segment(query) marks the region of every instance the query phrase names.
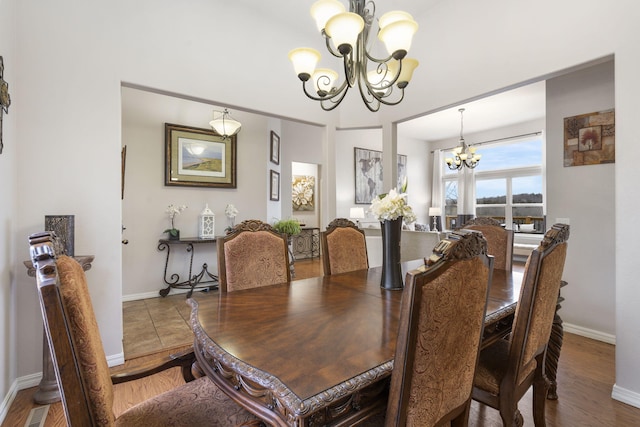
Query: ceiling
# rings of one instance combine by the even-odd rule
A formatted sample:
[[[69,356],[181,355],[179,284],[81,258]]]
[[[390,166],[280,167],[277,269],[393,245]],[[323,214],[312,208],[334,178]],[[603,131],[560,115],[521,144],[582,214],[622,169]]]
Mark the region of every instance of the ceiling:
[[[545,117],[545,85],[543,81],[470,102],[405,122],[398,124],[398,132],[400,136],[423,140],[432,141],[453,138],[457,141],[460,131],[460,117],[459,108],[464,107],[464,133],[469,134],[511,125]],[[306,33],[311,29],[316,30],[309,10],[314,0],[297,1],[283,0],[272,0],[268,2],[256,2],[252,0],[235,0],[245,4],[255,12],[268,16],[291,29]],[[420,16],[424,16],[444,0],[375,0],[376,16],[392,10],[404,10],[411,13],[420,25]]]
[[[507,126],[542,118],[545,116],[545,82],[541,81],[470,102],[407,121],[398,125],[398,134],[403,136],[422,140],[433,141],[451,138],[457,140],[460,134],[460,115],[459,108],[465,108],[464,115],[464,135]]]

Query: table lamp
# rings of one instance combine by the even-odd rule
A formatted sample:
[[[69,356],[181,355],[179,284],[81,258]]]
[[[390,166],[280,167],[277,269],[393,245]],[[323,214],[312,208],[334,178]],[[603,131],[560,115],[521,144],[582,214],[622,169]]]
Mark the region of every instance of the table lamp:
[[[441,209],[438,207],[430,207],[428,212],[429,216],[433,217],[433,220],[432,231],[439,231],[437,227],[437,217],[441,215]]]
[[[355,219],[356,224],[360,227],[360,224],[359,219],[361,219],[365,218],[364,208],[360,207],[353,207],[351,208],[350,209],[350,217],[351,219]]]

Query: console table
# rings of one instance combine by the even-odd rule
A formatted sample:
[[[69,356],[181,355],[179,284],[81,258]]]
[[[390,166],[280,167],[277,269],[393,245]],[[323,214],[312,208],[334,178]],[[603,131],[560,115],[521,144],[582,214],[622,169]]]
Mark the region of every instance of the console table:
[[[166,249],[167,253],[165,263],[163,279],[167,287],[160,290],[159,293],[163,298],[169,293],[171,288],[177,288],[188,289],[187,298],[190,298],[195,288],[204,288],[211,290],[218,288],[218,277],[208,271],[208,264],[204,263],[200,272],[194,275],[192,273],[193,259],[195,250],[194,245],[205,244],[216,244],[216,238],[210,239],[192,237],[194,238],[168,239],[159,239],[158,250],[162,251]],[[172,245],[185,245],[186,252],[190,254],[189,261],[189,271],[187,279],[181,281],[180,276],[176,273],[172,274],[168,279],[167,272],[168,266]]]
[[[292,236],[292,249],[295,259],[318,258],[320,257],[320,228],[314,227],[304,227],[298,235]]]

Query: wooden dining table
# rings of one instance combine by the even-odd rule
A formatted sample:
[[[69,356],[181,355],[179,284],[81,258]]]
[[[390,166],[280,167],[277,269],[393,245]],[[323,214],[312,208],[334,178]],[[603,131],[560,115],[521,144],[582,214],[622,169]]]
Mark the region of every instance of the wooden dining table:
[[[192,308],[191,324],[195,337],[196,369],[209,376],[228,396],[273,426],[292,426],[351,425],[385,408],[398,331],[400,303],[403,291],[391,291],[380,288],[381,269],[377,267],[340,274],[298,280],[275,285],[219,294],[215,299],[188,300]],[[510,330],[522,280],[522,273],[494,270],[485,320],[485,332],[482,345],[486,346],[508,334]],[[423,260],[402,263],[404,272],[423,267]]]

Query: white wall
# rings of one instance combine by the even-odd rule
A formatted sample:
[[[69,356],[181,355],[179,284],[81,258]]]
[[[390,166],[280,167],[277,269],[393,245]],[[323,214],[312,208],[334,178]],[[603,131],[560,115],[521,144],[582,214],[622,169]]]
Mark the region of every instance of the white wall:
[[[274,32],[271,22],[259,14],[246,13],[247,1],[232,2],[191,0],[183,2],[141,0],[136,2],[117,0],[109,2],[3,0],[0,24],[6,29],[5,11],[15,6],[18,16],[13,27],[16,40],[12,84],[14,122],[18,154],[16,164],[15,193],[1,196],[11,207],[17,193],[30,196],[18,199],[14,222],[7,227],[12,238],[1,243],[11,260],[17,294],[16,315],[4,320],[17,323],[17,344],[9,352],[17,362],[17,377],[40,371],[41,328],[32,279],[18,273],[27,254],[26,235],[41,229],[44,215],[59,212],[76,214],[76,252],[96,254],[95,266],[87,273],[107,355],[121,353],[122,327],[120,315],[122,266],[120,187],[121,110],[120,85],[124,81],[209,100],[226,105],[314,123],[350,126],[390,123],[564,70],[615,53],[615,86],[617,153],[615,172],[616,264],[615,278],[616,296],[616,397],[640,407],[640,370],[636,370],[640,341],[636,326],[640,322],[636,264],[640,251],[635,242],[640,230],[623,226],[640,205],[634,196],[640,172],[635,163],[640,150],[635,127],[640,96],[640,72],[638,8],[634,1],[598,2],[540,0],[535,2],[453,0],[439,3],[418,19],[421,29],[414,41],[421,62],[402,104],[375,114],[364,113],[351,94],[356,113],[345,108],[336,119],[302,96],[282,46],[311,45],[318,40],[316,32],[291,31],[283,24]],[[326,217],[349,214],[332,197],[336,187],[331,164],[327,164]],[[337,164],[335,126],[323,133],[322,157]],[[585,40],[584,32],[570,30],[572,23],[592,21],[597,16],[597,34]],[[212,54],[218,40],[230,40],[233,46],[221,60]],[[54,177],[57,190],[49,194],[41,190]],[[273,5],[286,12],[288,1],[274,0]],[[268,63],[268,82],[258,69]]]
[[[17,327],[16,323],[17,313],[17,275],[26,275],[26,270],[18,260],[15,235],[18,206],[17,199],[18,195],[17,164],[20,148],[17,129],[17,110],[20,103],[15,83],[18,78],[19,63],[15,46],[15,24],[16,20],[15,3],[0,0],[0,54],[3,58],[4,66],[3,79],[8,82],[11,101],[8,114],[4,114],[2,128],[4,148],[0,158],[0,181],[2,185],[0,192],[0,335],[0,352],[3,356],[0,360],[0,421],[8,409],[4,397],[16,392],[14,381],[16,377],[18,357],[15,351],[17,342]],[[30,284],[35,290],[35,284],[32,280]]]
[[[569,218],[571,230],[564,277],[568,284],[562,291],[565,301],[560,315],[566,324],[578,325],[588,331],[597,331],[601,339],[615,336],[615,260],[616,256],[615,243],[615,170],[619,165],[609,164],[563,167],[564,118],[615,108],[614,87],[614,61],[609,62],[547,81],[546,133],[547,147],[546,173],[547,185],[547,226],[549,227],[559,219]],[[616,146],[621,144],[617,136]]]

